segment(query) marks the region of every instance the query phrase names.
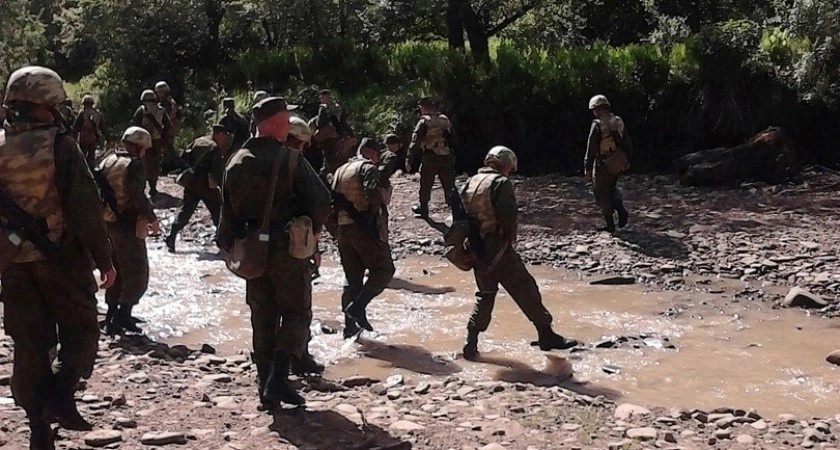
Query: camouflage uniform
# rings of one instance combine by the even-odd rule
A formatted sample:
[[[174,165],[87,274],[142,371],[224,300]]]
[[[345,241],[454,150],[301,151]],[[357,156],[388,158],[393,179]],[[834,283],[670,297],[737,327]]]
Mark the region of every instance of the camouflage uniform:
[[[161,166],[170,137],[173,136],[172,125],[168,113],[161,105],[156,103],[146,102],[137,109],[133,117],[132,125],[142,127],[152,135],[152,148],[148,149],[143,159],[144,170],[150,189],[150,195],[154,196],[157,192],[157,184],[161,171]]]
[[[474,268],[474,274],[477,287],[476,302],[467,327],[467,344],[463,351],[468,359],[477,354],[478,335],[488,329],[500,283],[538,331],[540,345],[548,349],[556,338],[562,339],[551,330],[552,316],[545,307],[537,284],[512,244],[516,240],[518,214],[513,182],[493,168],[486,167],[479,170],[478,174],[470,178],[461,192],[461,199],[467,212],[483,238],[483,249]]]
[[[235,151],[239,149],[250,136],[248,120],[231,107],[226,110],[224,115],[218,122],[233,133],[233,140],[231,146],[231,151]]]
[[[182,124],[181,109],[177,102],[172,98],[171,94],[167,92],[161,100],[160,104],[166,112],[169,119],[170,125],[164,140],[161,165],[162,170],[169,171],[181,167],[183,163],[179,160],[175,146],[175,140],[181,132]]]
[[[262,277],[246,281],[246,299],[251,311],[254,353],[253,358],[257,367],[261,394],[274,362],[278,357],[288,363],[291,357],[301,358],[306,350],[312,313],[311,306],[311,277],[309,261],[295,258],[289,254],[289,236],[285,229],[286,224],[295,216],[306,215],[312,219],[314,232],[320,231],[330,212],[330,192],[304,158],[299,158],[295,176],[290,191],[289,168],[289,151],[271,136],[248,139],[243,148],[231,155],[225,168],[222,211],[217,240],[220,248],[229,251],[234,240],[259,227],[262,220],[265,197],[253,193],[264,193],[269,189],[274,159],[279,153],[283,159],[272,209],[268,273]]]
[[[60,105],[58,109],[62,118],[62,123],[64,130],[68,131],[73,129],[74,124],[77,118],[77,114],[74,109],[71,101],[68,100]]]
[[[116,283],[106,291],[106,301],[111,309],[117,306],[130,310],[133,306],[137,305],[147,289],[149,280],[149,267],[145,237],[146,224],[158,221],[151,204],[145,193],[146,180],[141,159],[123,151],[119,151],[103,159],[99,166],[99,170],[105,177],[113,190],[117,211],[113,211],[109,205],[105,206],[104,216],[113,248],[113,258],[118,274]]]
[[[314,138],[323,157],[323,165],[321,173],[325,176],[334,174],[337,169],[346,162],[349,156],[343,144],[344,139],[353,137],[353,133],[339,104],[333,103],[329,104],[321,104],[316,119],[316,132]]]
[[[78,136],[78,142],[81,149],[85,155],[91,167],[95,159],[97,146],[100,142],[103,135],[104,123],[102,115],[100,112],[91,106],[86,105],[76,119],[72,129],[74,133]]]
[[[604,163],[605,158],[617,147],[625,151],[629,156],[632,151],[632,142],[625,129],[624,124],[621,118],[608,112],[600,118],[593,121],[591,126],[585,159],[585,172],[592,173],[594,197],[606,222],[606,229],[611,232],[616,228],[613,215],[617,211],[619,218],[619,226],[623,226],[626,222],[628,214],[624,206],[622,198],[617,186],[619,175],[613,175],[606,170]]]
[[[191,185],[184,187],[183,204],[171,229],[167,244],[172,244],[170,249],[174,251],[175,241],[178,233],[189,224],[190,220],[201,201],[209,211],[214,225],[218,226],[222,200],[220,188],[223,180],[226,157],[211,136],[203,136],[195,140],[185,154],[188,163],[191,164],[194,175],[194,180]]]
[[[387,171],[381,172],[370,160],[358,157],[340,167],[336,172],[331,186],[335,192],[343,195],[359,213],[375,217],[376,228],[356,222],[348,211],[338,206],[334,206],[334,213],[337,218],[338,228],[337,232],[338,246],[346,281],[342,296],[342,309],[345,313],[345,338],[357,333],[360,314],[366,323],[365,309],[369,302],[385,289],[393,277],[395,269],[388,240],[387,219],[387,211],[380,188],[382,178]],[[366,328],[371,328],[363,323],[359,324]],[[364,278],[367,271],[368,277],[365,283]]]
[[[455,186],[454,154],[451,148],[451,124],[448,118],[442,114],[422,115],[414,130],[408,156],[409,161],[421,160],[420,173],[419,212],[422,214],[427,212],[435,177],[439,178],[445,193],[450,193]],[[418,167],[412,167],[415,171]]]
[[[102,272],[112,271],[111,250],[101,212],[99,192],[81,152],[75,141],[55,124],[42,122],[33,117],[18,116],[0,131],[0,183],[9,193],[12,201],[45,224],[47,238],[61,247],[57,260],[49,259],[27,240],[20,245],[20,252],[2,274],[0,299],[4,304],[4,328],[14,341],[14,371],[10,387],[16,403],[26,411],[32,431],[32,448],[54,448],[45,417],[51,412],[66,428],[86,429],[90,427],[78,414],[73,396],[78,381],[91,375],[98,348],[99,335],[95,294],[97,286],[91,272],[95,265]],[[17,71],[11,76],[6,94],[7,104],[17,99],[55,108],[65,96],[60,78],[49,69],[28,67]],[[50,353],[57,343],[61,345],[55,362],[50,360]],[[7,221],[4,215],[0,222],[5,228]],[[69,417],[73,423],[64,423]]]

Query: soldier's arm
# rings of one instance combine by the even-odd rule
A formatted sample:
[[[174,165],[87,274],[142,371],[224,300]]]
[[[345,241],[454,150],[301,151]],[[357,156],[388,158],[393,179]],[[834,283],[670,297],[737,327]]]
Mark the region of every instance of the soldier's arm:
[[[231,184],[236,182],[236,166],[228,166],[225,171],[222,189],[223,197],[219,226],[217,232],[217,245],[222,249],[226,251],[230,251],[234,240],[234,236],[233,225],[238,219],[235,214],[231,201],[230,188]]]
[[[73,124],[72,128],[72,132],[74,136],[78,134],[81,131],[84,114],[81,114],[76,117],[76,119]]]
[[[587,149],[585,159],[585,172],[591,173],[593,170],[595,158],[598,153],[601,136],[600,128],[597,121],[593,121],[590,131],[587,143]]]
[[[360,170],[360,176],[365,195],[371,206],[371,210],[376,211],[385,203],[380,190],[380,171],[372,164],[363,164]]]
[[[632,155],[634,149],[632,140],[629,134],[625,128],[625,132],[623,137],[622,148],[624,150],[628,157]]]
[[[380,185],[388,184],[389,179],[397,171],[397,155],[389,151],[384,151],[381,155],[378,167],[377,167],[380,173]]]
[[[135,159],[130,164],[127,170],[126,179],[126,190],[131,205],[134,205],[136,211],[139,217],[146,219],[150,223],[158,220],[152,205],[145,192],[145,188],[147,182],[144,170],[140,159]]]
[[[493,188],[491,200],[495,209],[499,228],[501,236],[511,242],[515,242],[517,237],[518,217],[517,203],[513,183],[510,179],[504,178],[503,181],[496,181],[497,185]]]
[[[330,116],[327,110],[327,107],[322,105],[319,108],[316,121],[316,127],[320,128],[329,124],[330,124]]]
[[[102,212],[103,201],[100,196],[99,191],[82,153],[75,141],[68,136],[60,136],[55,144],[56,180],[56,186],[61,196],[62,206],[67,219],[70,230],[90,253],[98,269],[103,273],[113,270],[112,256],[112,250]]]
[[[164,111],[162,122],[162,133],[164,137],[168,136],[171,132],[173,127],[171,119],[166,111]]]
[[[422,151],[421,144],[422,140],[426,137],[427,127],[425,120],[420,119],[417,124],[413,133],[410,145],[408,151],[408,160],[410,161],[414,159],[419,156]]]
[[[132,125],[135,126],[140,126],[142,125],[143,117],[144,113],[142,105],[141,107],[140,107],[136,110],[134,115],[132,119]]]
[[[307,208],[307,214],[311,219],[313,223],[313,231],[316,233],[320,232],[332,211],[331,206],[331,192],[305,158],[301,156],[298,159],[298,165],[296,170],[293,188],[296,195],[302,199],[302,204]]]

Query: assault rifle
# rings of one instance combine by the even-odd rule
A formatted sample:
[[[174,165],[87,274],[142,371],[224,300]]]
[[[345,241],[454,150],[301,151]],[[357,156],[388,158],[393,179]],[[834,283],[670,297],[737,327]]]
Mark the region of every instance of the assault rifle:
[[[377,219],[377,214],[370,212],[360,212],[355,207],[342,193],[333,190],[332,195],[332,203],[335,208],[342,210],[348,213],[353,221],[359,225],[366,233],[378,238],[379,234]]]
[[[48,236],[48,227],[44,219],[36,219],[32,215],[15,203],[8,191],[2,186],[0,186],[0,215],[6,219],[8,228],[20,235],[34,245],[38,251],[51,261],[60,261],[60,249],[58,245],[50,240]]]

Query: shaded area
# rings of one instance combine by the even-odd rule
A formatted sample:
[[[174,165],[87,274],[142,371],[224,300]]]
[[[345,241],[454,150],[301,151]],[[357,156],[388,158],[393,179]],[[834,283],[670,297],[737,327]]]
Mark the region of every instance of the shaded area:
[[[392,345],[360,337],[357,341],[361,352],[367,357],[383,361],[396,368],[400,368],[422,374],[442,376],[455,374],[463,369],[457,364],[434,355],[423,347],[411,345]]]
[[[664,234],[642,229],[632,229],[619,232],[616,236],[624,242],[628,247],[645,255],[653,257],[676,259],[683,259],[688,257],[689,253],[689,249],[683,241]]]
[[[486,355],[482,355],[474,362],[493,365],[501,367],[494,375],[495,380],[513,383],[523,383],[541,387],[550,387],[557,386],[576,393],[593,397],[601,396],[614,401],[623,395],[618,391],[607,387],[598,386],[588,382],[579,382],[574,379],[574,370],[571,363],[565,358],[556,355],[546,354],[547,364],[544,369],[538,370],[521,361],[509,358]]]
[[[275,414],[273,424],[268,428],[278,433],[282,439],[297,447],[314,448],[326,450],[369,449],[382,449],[403,450],[412,448],[411,443],[402,441],[392,436],[386,431],[363,420],[363,425],[358,425],[337,412],[331,411],[313,411],[293,410],[293,412]]]
[[[155,209],[163,209],[178,208],[182,206],[183,202],[182,198],[176,197],[173,196],[161,191],[160,190],[154,198],[152,202]]]
[[[133,355],[148,355],[149,357],[182,363],[193,353],[198,351],[183,345],[170,346],[163,343],[157,342],[145,335],[141,334],[120,334],[109,342],[109,348],[121,348],[127,353]]]
[[[437,295],[449,293],[458,291],[457,289],[451,286],[441,287],[433,287],[415,283],[411,281],[394,277],[387,287],[390,289],[408,291],[416,294],[431,295]]]

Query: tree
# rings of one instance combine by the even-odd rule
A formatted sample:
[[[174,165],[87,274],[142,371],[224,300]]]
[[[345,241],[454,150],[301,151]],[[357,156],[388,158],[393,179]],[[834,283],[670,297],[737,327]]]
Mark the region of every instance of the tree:
[[[470,44],[470,49],[475,61],[482,64],[489,63],[489,39],[497,35],[543,3],[543,0],[521,0],[500,2],[489,0],[448,0],[446,14],[446,21],[448,28],[448,39],[450,47],[460,49],[464,47],[464,31]]]
[[[5,0],[0,2],[0,20],[2,20],[2,37],[0,41],[0,83],[5,83],[6,78],[15,70],[23,65],[39,62],[38,56],[44,52],[46,45],[46,40],[44,36],[44,26],[27,7],[29,3],[27,0]],[[2,85],[0,91],[6,86]]]

